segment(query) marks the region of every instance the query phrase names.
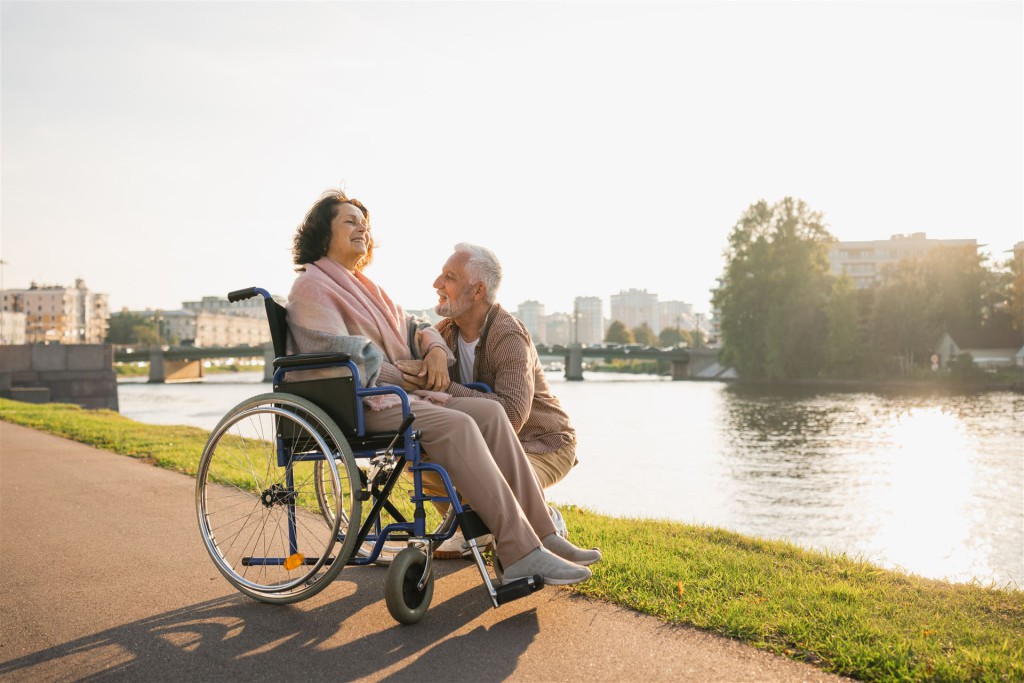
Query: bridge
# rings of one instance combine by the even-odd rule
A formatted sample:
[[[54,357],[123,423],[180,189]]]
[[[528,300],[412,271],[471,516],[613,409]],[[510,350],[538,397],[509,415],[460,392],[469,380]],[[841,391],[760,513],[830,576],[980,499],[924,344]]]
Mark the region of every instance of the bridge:
[[[247,358],[264,358],[264,381],[272,380],[274,353],[270,343],[261,346],[217,347],[177,347],[136,349],[129,347],[115,347],[114,362],[149,362],[149,381],[156,383],[200,380],[204,377],[203,362],[210,359]],[[582,381],[583,358],[663,360],[670,362],[673,380],[688,379],[701,369],[695,365],[707,366],[715,355],[715,350],[703,349],[676,348],[667,350],[631,345],[570,346],[537,344],[537,353],[542,356],[564,357],[567,380]]]

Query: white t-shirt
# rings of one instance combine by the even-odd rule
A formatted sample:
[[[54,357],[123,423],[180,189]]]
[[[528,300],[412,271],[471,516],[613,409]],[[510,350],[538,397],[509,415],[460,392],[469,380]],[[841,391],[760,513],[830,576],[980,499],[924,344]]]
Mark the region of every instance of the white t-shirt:
[[[460,374],[461,384],[467,384],[474,381],[473,376],[476,348],[479,342],[479,337],[472,342],[466,342],[459,333],[458,340]]]

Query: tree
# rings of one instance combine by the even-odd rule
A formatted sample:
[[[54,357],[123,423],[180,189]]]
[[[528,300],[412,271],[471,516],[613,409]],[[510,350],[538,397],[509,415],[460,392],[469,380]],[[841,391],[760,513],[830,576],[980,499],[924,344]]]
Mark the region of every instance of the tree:
[[[743,377],[794,378],[816,375],[825,364],[821,341],[825,336],[827,321],[824,306],[829,288],[828,243],[835,240],[825,227],[820,213],[814,212],[802,201],[787,197],[771,206],[763,200],[750,206],[731,231],[726,255],[727,263],[722,287],[715,293],[714,302],[721,312],[722,361],[734,367]]]
[[[884,355],[898,357],[902,372],[906,372],[922,358],[930,355],[940,335],[945,331],[979,330],[983,323],[996,324],[991,309],[995,304],[991,292],[999,276],[986,268],[975,247],[936,247],[921,257],[904,258],[885,270],[883,282],[875,288],[870,336],[876,349]]]
[[[633,329],[632,334],[635,343],[647,346],[655,346],[658,342],[658,338],[654,333],[648,323],[644,322],[639,326]]]
[[[918,355],[929,350],[941,333],[941,326],[930,312],[933,307],[929,297],[922,259],[912,258],[902,260],[886,271],[886,277],[874,291],[874,306],[871,324],[871,335],[874,347],[885,356],[898,357],[901,371],[906,372],[913,366]]]
[[[859,310],[858,294],[850,277],[844,274],[834,280],[826,309],[828,335],[826,345],[826,362],[827,374],[837,377],[853,377],[858,374],[864,353]]]
[[[633,337],[631,331],[621,322],[615,319],[610,325],[606,333],[604,341],[609,343],[628,344],[633,343]]]
[[[156,324],[153,318],[124,309],[118,313],[111,315],[106,340],[109,344],[155,344],[157,337]]]
[[[691,341],[689,332],[676,327],[669,327],[663,329],[658,336],[659,346],[666,347],[678,346],[682,345],[689,346]]]

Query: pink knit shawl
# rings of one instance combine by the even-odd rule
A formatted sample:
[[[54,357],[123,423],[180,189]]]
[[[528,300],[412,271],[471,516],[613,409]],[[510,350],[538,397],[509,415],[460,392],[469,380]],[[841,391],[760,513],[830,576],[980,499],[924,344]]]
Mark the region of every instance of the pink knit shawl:
[[[338,335],[365,336],[380,348],[390,363],[413,358],[406,339],[406,317],[402,308],[393,303],[386,293],[360,271],[352,272],[327,257],[323,257],[308,265],[305,272],[296,280],[289,298],[288,314],[290,322],[308,329],[323,331]]]

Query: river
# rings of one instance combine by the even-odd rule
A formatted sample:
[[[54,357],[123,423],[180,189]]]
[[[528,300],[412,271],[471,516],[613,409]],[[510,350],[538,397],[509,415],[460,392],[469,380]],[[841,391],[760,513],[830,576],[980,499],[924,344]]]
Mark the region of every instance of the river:
[[[716,383],[674,382],[646,376],[616,376],[588,373],[584,382],[565,382],[554,376],[549,379],[577,429],[579,464],[567,478],[546,491],[550,502],[575,504],[616,516],[666,519],[720,527],[764,538],[787,539],[802,546],[846,553],[891,568],[899,567],[926,577],[1024,587],[1024,395],[998,392],[968,394],[747,388]],[[129,418],[156,424],[187,424],[210,429],[236,402],[270,389],[257,373],[215,374],[202,383],[153,385],[128,379],[119,385],[120,412]]]

